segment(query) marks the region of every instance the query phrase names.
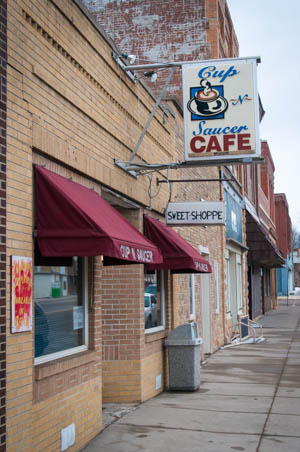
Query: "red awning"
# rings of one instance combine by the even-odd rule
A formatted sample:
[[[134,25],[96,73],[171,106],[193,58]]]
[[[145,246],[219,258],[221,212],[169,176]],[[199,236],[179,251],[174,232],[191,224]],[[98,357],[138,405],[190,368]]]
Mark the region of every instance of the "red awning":
[[[144,230],[146,237],[154,243],[160,250],[163,256],[163,263],[155,265],[146,266],[150,269],[171,269],[173,273],[210,273],[212,272],[210,264],[185,240],[173,229],[167,226],[163,223],[147,215],[144,215]]]
[[[39,248],[43,256],[92,256],[101,255],[121,261],[113,263],[122,263],[131,262],[151,264],[162,262],[161,254],[157,247],[145,237],[126,219],[100,196],[96,192],[37,165],[35,167],[37,195],[37,227]]]

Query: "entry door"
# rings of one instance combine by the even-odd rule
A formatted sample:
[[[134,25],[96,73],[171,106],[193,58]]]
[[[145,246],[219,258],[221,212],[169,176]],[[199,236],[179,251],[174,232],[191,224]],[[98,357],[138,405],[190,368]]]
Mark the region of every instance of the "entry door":
[[[201,274],[201,291],[202,313],[202,326],[203,346],[203,350],[205,354],[211,354],[211,326],[210,303],[210,274]]]

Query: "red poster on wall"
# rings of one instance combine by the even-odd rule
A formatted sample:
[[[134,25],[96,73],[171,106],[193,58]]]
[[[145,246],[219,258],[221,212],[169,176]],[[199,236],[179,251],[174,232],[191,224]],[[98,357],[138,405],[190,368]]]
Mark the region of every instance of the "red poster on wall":
[[[11,289],[12,312],[11,321],[11,328],[13,333],[28,331],[32,331],[32,258],[15,256],[12,256],[11,269],[12,280]]]

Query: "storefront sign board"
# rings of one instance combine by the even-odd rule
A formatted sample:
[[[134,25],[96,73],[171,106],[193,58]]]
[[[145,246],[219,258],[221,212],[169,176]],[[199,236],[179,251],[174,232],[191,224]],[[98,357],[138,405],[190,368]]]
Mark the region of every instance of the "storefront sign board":
[[[185,161],[206,161],[235,159],[239,161],[243,158],[260,157],[260,146],[258,126],[259,122],[259,107],[257,87],[257,76],[256,72],[257,58],[238,59],[206,61],[202,63],[183,64],[182,70],[183,76],[183,94],[185,137]]]
[[[224,203],[222,202],[212,202],[205,201],[201,202],[168,203],[165,216],[167,225],[210,225],[225,224]]]

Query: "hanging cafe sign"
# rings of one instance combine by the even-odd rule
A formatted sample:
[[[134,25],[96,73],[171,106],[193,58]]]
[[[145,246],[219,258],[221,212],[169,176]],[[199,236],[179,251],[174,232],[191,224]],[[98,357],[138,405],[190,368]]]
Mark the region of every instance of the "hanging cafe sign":
[[[232,160],[260,156],[260,145],[258,129],[259,121],[259,112],[256,73],[257,58],[252,58],[240,59],[208,61],[201,63],[182,64],[183,79],[183,94],[185,137],[185,161],[228,160]]]

